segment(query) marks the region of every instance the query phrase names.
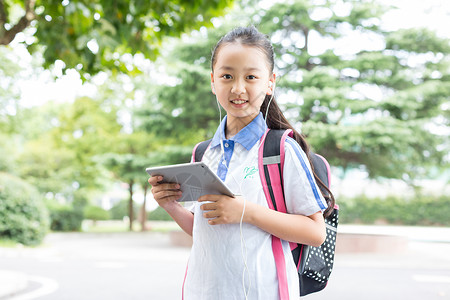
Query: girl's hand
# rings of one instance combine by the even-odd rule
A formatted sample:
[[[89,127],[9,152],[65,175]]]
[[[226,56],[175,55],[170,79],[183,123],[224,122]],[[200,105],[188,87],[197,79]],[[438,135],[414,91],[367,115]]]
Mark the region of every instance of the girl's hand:
[[[157,202],[177,223],[185,232],[192,236],[193,226],[193,214],[176,201],[180,198],[182,194],[180,189],[180,185],[175,183],[159,183],[163,180],[163,176],[152,176],[148,181],[152,186],[151,191],[154,197]]]
[[[155,200],[157,201],[158,205],[166,210],[174,205],[178,206],[180,204],[176,201],[181,197],[182,193],[180,189],[180,185],[176,183],[159,183],[163,180],[163,176],[151,176],[148,181],[151,186],[152,186],[151,191]]]
[[[240,222],[244,205],[244,198],[240,196],[232,197],[227,196],[223,195],[204,195],[197,200],[200,202],[210,202],[201,205],[201,209],[204,211],[203,216],[208,219],[208,223],[211,225],[226,224],[238,223]],[[249,205],[248,201],[245,205]]]

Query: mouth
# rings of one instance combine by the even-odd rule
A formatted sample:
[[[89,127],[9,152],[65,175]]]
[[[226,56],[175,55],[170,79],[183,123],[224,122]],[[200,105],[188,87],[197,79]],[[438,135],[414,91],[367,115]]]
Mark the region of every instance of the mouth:
[[[240,99],[233,99],[235,100],[231,100],[230,102],[237,105],[240,105],[245,103],[249,101],[248,100]]]

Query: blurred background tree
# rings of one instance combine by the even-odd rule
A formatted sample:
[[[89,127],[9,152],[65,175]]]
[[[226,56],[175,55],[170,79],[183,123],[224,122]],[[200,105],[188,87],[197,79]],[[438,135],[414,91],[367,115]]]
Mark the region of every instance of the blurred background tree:
[[[341,166],[344,171],[350,168],[360,168],[368,173],[370,177],[400,178],[413,185],[415,179],[429,175],[430,168],[442,165],[449,149],[447,137],[441,135],[436,129],[448,126],[448,105],[450,98],[450,46],[449,39],[439,37],[433,32],[424,28],[404,29],[392,32],[381,27],[380,17],[391,8],[380,5],[378,1],[346,1],[343,8],[337,1],[325,1],[317,6],[313,1],[299,0],[289,4],[276,4],[266,11],[260,11],[255,14],[263,31],[271,32],[278,59],[277,64],[280,76],[279,87],[289,97],[284,97],[287,113],[296,121],[316,151],[328,157],[332,165]]]
[[[48,206],[55,209],[53,228],[68,228],[63,230],[79,230],[81,226],[79,219],[97,192],[104,190],[108,183],[118,179],[129,183],[130,199],[130,216],[133,220],[132,196],[134,182],[144,185],[146,164],[142,161],[149,151],[157,149],[156,144],[148,135],[144,137],[126,117],[132,115],[134,104],[128,105],[130,101],[136,100],[130,89],[117,87],[124,83],[117,81],[124,78],[130,79],[142,71],[138,63],[148,60],[155,60],[161,51],[164,38],[177,37],[183,33],[205,26],[212,26],[211,18],[219,16],[233,3],[229,0],[203,1],[100,1],[66,0],[51,1],[29,0],[24,1],[0,0],[0,9],[0,123],[2,143],[0,147],[0,170],[20,176],[37,187],[40,192],[52,201]],[[52,74],[60,78],[69,70],[75,70],[84,81],[99,88],[99,95],[92,97],[81,97],[70,103],[49,102],[39,107],[22,106],[20,81],[32,79],[38,72],[43,73],[42,67],[52,70]],[[14,50],[18,45],[23,46],[32,54],[33,74],[27,73]],[[100,73],[116,84],[115,92],[122,89],[125,93],[110,94],[112,90],[106,86],[102,91],[94,76]],[[165,153],[163,161],[178,160],[179,149]],[[104,158],[109,154],[114,154],[116,165]],[[129,168],[129,155],[134,166]],[[73,220],[69,225],[63,222],[69,219]],[[188,151],[182,150],[185,159]]]
[[[217,103],[210,90],[210,52],[220,37],[234,27],[254,24],[270,37],[276,51],[277,97],[287,116],[307,137],[314,150],[325,156],[344,179],[349,170],[359,169],[371,178],[398,178],[412,186],[422,179],[448,176],[450,79],[450,41],[428,29],[418,28],[391,30],[383,26],[382,16],[394,8],[380,5],[379,1],[326,1],[298,0],[273,4],[269,1],[241,0],[231,10],[232,1],[163,1],[156,2],[116,1],[117,6],[104,5],[107,1],[0,1],[0,73],[0,171],[19,177],[33,185],[47,200],[53,230],[80,230],[83,214],[111,189],[112,182],[121,182],[129,196],[115,195],[118,200],[127,199],[127,210],[131,221],[135,219],[138,202],[145,213],[148,187],[145,167],[185,162],[189,161],[193,145],[212,136],[219,122]],[[34,80],[43,74],[52,82],[71,72],[77,73],[81,93],[72,101],[51,101],[37,105],[24,104],[23,82]],[[16,51],[22,47],[34,54],[28,58]],[[139,219],[145,222],[145,214]]]
[[[449,150],[448,136],[441,132],[449,123],[448,105],[450,98],[450,44],[448,39],[437,36],[434,32],[423,28],[405,29],[392,32],[382,28],[379,23],[382,15],[391,8],[383,6],[376,1],[320,1],[299,0],[283,3],[277,3],[264,10],[256,6],[237,9],[223,24],[256,24],[262,32],[270,33],[276,53],[277,94],[287,116],[307,137],[314,150],[328,158],[331,164],[340,167],[344,177],[347,170],[356,168],[367,172],[370,178],[399,178],[414,186],[415,180],[427,176],[440,166],[442,172],[449,165],[445,157]],[[202,139],[212,136],[218,123],[217,106],[210,90],[209,77],[204,75],[210,73],[210,53],[216,42],[231,27],[223,25],[209,30],[197,32],[184,42],[174,46],[172,51],[163,57],[173,79],[161,87],[141,112],[144,117],[145,128],[150,132]]]
[[[75,68],[83,76],[95,74],[102,70],[112,70],[126,73],[133,72],[119,58],[123,55],[127,56],[141,53],[147,58],[154,60],[160,52],[163,38],[171,36],[178,36],[182,33],[203,26],[209,26],[211,18],[221,15],[224,9],[231,5],[233,1],[227,0],[203,1],[199,0],[185,1],[134,1],[120,0],[112,2],[108,0],[87,1],[83,0],[1,0],[0,5],[0,45],[9,45],[17,35],[28,29],[32,32],[33,38],[27,38],[25,42],[30,52],[43,51],[44,63],[45,68],[53,65],[56,60],[64,61],[64,70]]]

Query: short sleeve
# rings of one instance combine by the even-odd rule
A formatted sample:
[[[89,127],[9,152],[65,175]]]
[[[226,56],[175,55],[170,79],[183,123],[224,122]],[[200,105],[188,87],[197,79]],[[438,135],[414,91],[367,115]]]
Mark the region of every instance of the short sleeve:
[[[299,214],[309,216],[319,211],[323,212],[327,208],[327,204],[320,191],[314,178],[310,163],[305,153],[296,141],[289,137],[288,137],[285,144],[285,158],[283,175],[285,199],[287,212],[293,214]]]

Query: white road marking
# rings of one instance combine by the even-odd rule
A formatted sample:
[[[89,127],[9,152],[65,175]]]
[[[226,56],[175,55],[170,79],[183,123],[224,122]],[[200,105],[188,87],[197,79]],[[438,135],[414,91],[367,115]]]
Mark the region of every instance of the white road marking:
[[[41,277],[37,276],[27,276],[28,281],[33,281],[39,283],[41,286],[37,289],[25,294],[14,296],[8,299],[11,300],[29,300],[38,298],[52,293],[56,291],[59,287],[58,283],[54,280],[50,278]]]

